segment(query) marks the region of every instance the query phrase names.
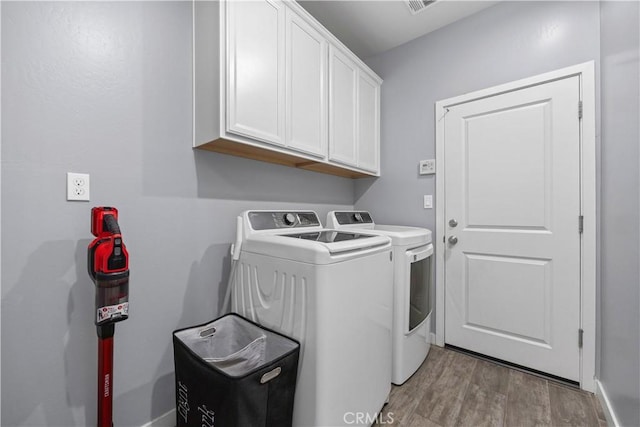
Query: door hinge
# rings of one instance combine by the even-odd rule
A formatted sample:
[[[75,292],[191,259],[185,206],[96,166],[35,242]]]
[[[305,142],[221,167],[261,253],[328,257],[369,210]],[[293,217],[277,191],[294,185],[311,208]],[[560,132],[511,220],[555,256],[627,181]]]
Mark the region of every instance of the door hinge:
[[[584,230],[584,217],[585,216],[581,215],[579,217],[579,233],[582,234]]]
[[[578,115],[579,119],[582,119],[583,117],[583,101],[579,101],[578,106]]]
[[[583,337],[584,331],[583,329],[579,329],[578,338],[578,344],[579,348],[582,348],[583,346]]]

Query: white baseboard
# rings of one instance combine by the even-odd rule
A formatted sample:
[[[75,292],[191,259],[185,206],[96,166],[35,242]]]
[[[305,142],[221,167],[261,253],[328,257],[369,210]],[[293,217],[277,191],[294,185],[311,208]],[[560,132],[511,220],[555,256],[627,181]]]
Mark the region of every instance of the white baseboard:
[[[430,334],[430,343],[433,345],[439,346],[438,345],[436,341],[436,334],[432,332]]]
[[[606,418],[609,427],[620,427],[620,424],[616,416],[612,406],[604,388],[602,383],[598,380],[596,380],[596,391],[595,393],[600,403]]]
[[[175,408],[147,423],[140,427],[175,427],[176,423],[176,417]]]

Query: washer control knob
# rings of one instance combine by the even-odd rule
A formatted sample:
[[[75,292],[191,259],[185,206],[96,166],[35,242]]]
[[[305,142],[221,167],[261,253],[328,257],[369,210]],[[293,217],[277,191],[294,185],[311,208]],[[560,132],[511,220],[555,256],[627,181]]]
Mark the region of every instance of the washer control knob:
[[[294,214],[290,213],[286,213],[284,217],[284,223],[287,225],[292,225],[296,222],[296,218]]]
[[[363,220],[362,215],[358,212],[354,214],[354,220],[357,222],[363,222]]]

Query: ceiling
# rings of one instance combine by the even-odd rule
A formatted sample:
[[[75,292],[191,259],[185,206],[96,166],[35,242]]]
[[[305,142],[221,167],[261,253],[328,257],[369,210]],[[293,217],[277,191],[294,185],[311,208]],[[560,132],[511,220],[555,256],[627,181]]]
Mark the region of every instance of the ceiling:
[[[413,16],[404,0],[298,0],[302,6],[358,56],[363,59],[386,51],[498,3],[497,1],[481,0],[438,0]]]

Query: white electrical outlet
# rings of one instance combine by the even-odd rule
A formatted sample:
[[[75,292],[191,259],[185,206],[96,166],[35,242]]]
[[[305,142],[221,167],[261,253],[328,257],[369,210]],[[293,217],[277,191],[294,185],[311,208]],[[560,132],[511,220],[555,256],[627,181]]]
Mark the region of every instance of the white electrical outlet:
[[[436,170],[435,171],[436,168],[435,159],[429,159],[427,160],[421,160],[419,163],[419,174],[422,175],[431,174],[435,174]]]
[[[433,207],[433,200],[432,195],[424,195],[423,200],[423,205],[425,209],[432,209]]]
[[[67,201],[90,201],[90,174],[74,173],[69,172],[67,175]]]

